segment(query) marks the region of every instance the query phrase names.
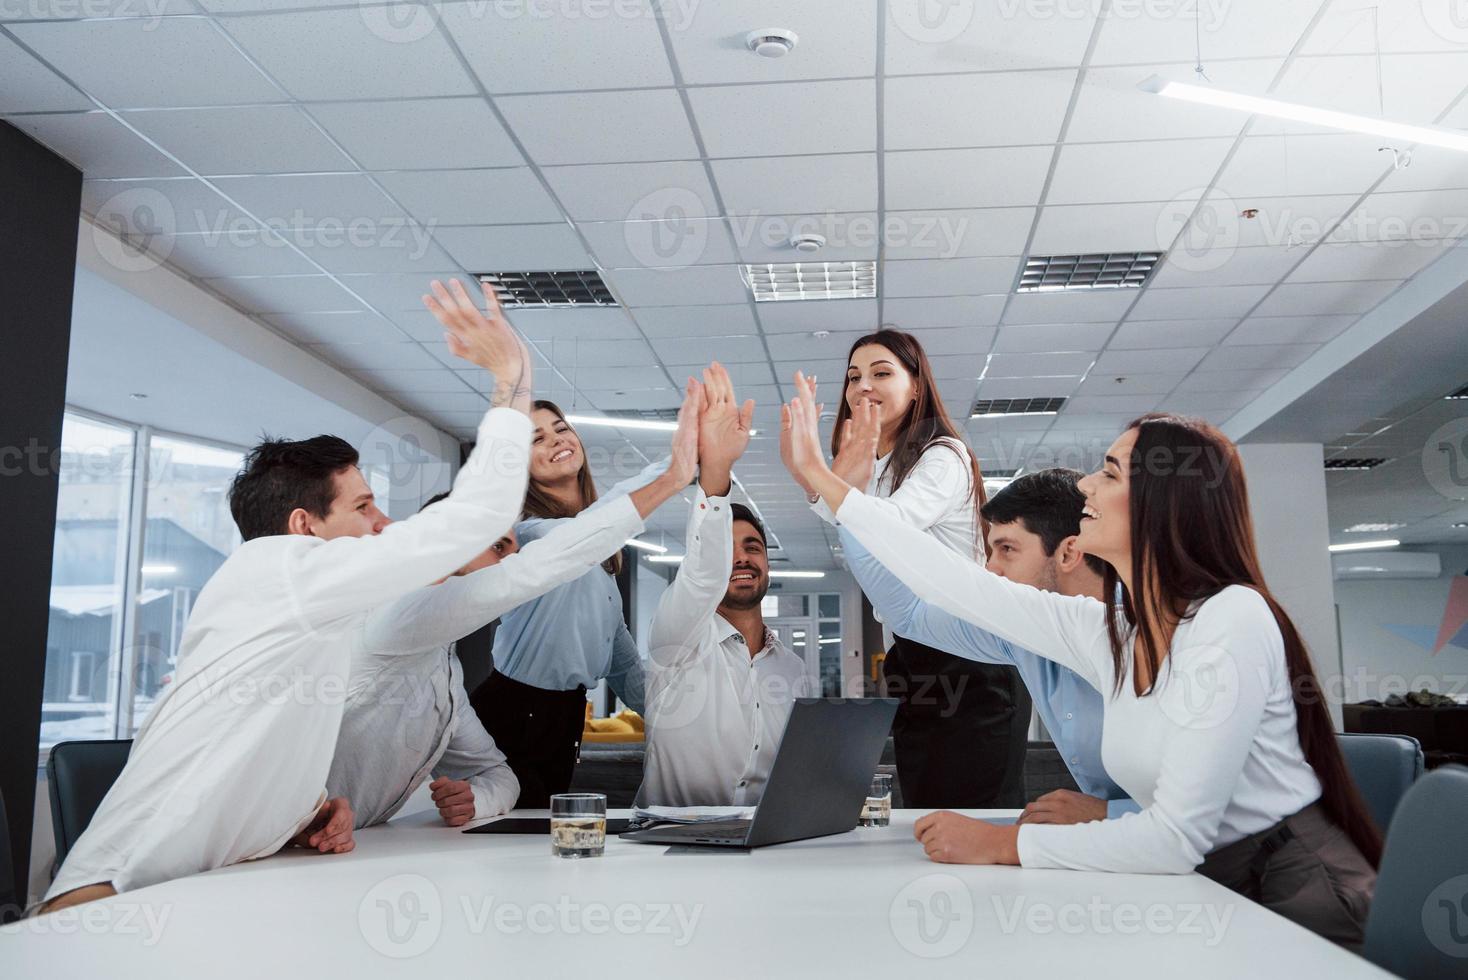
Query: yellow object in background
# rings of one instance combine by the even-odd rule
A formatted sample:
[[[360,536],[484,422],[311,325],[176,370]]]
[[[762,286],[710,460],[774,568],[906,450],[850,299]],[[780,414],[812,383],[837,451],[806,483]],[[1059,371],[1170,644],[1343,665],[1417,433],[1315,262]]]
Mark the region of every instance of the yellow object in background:
[[[588,701],[582,743],[613,743],[642,742],[645,737],[644,719],[636,712],[626,708],[615,716],[602,719],[591,717],[591,706]]]

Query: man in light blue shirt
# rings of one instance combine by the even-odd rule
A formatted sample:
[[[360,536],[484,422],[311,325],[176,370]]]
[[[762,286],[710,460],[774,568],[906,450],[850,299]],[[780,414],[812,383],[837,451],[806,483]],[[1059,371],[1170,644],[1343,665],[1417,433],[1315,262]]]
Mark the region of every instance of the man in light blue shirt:
[[[844,529],[840,531],[847,565],[882,620],[894,633],[971,660],[1016,667],[1080,792],[1056,790],[1029,804],[1020,819],[1022,823],[1076,823],[1116,816],[1139,809],[1106,772],[1101,760],[1103,695],[1071,671],[920,600],[861,545],[854,536]],[[1083,474],[1073,470],[1049,469],[1016,479],[983,506],[982,515],[989,523],[987,569],[1014,581],[1067,595],[1088,595],[1100,601],[1104,592],[1099,561],[1078,551],[1075,545],[1084,498],[1075,485]]]

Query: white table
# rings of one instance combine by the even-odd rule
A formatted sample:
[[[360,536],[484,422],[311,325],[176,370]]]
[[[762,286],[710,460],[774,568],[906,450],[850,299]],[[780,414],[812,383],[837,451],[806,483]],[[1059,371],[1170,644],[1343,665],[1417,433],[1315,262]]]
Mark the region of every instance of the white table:
[[[161,977],[344,980],[391,976],[487,978],[680,976],[698,980],[727,976],[964,977],[1145,978],[1386,977],[1373,966],[1200,876],[1139,876],[933,864],[911,837],[919,811],[898,810],[891,826],[743,852],[661,847],[609,839],[603,859],[562,860],[551,856],[542,836],[466,835],[440,825],[434,812],[419,812],[359,833],[354,853],[327,857],[298,851],[142,890],[83,907],[64,922],[51,915],[0,929],[0,978]],[[1013,811],[966,811],[977,816],[1009,816]]]

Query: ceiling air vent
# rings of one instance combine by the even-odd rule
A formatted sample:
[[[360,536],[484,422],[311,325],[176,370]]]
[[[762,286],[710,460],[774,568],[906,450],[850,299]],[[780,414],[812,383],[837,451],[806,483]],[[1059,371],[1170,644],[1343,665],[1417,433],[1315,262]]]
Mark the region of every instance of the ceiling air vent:
[[[1006,399],[978,399],[974,402],[970,417],[979,418],[1030,415],[1056,415],[1065,404],[1067,399],[1063,397],[1048,397],[1050,398]]]
[[[616,306],[616,302],[597,271],[494,272],[476,274],[476,278],[496,285],[504,307]]]
[[[1370,470],[1386,462],[1386,458],[1337,458],[1324,461],[1325,470],[1342,471],[1359,471]]]
[[[659,421],[676,423],[679,409],[675,408],[647,409],[629,408],[607,409],[601,411],[603,415],[615,418],[648,421]]]
[[[1139,252],[1099,253],[1027,257],[1017,292],[1033,292],[1117,288],[1140,288],[1162,257],[1162,252]]]
[[[1462,387],[1445,396],[1446,398],[1455,400],[1468,399],[1468,384]]]
[[[773,263],[741,266],[741,274],[757,302],[836,299],[847,298],[871,298],[877,295],[875,261],[870,261],[839,262]]]

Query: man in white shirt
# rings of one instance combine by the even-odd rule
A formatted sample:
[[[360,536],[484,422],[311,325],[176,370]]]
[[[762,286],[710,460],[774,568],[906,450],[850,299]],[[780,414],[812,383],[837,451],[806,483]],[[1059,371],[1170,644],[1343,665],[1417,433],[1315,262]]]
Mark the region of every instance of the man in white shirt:
[[[495,384],[474,451],[459,473],[450,496],[435,508],[388,527],[346,443],[329,435],[297,443],[268,441],[253,452],[231,492],[231,509],[246,541],[226,560],[198,596],[182,638],[175,679],[159,698],[134,741],[129,761],[70,852],[47,896],[46,912],[273,853],[293,839],[326,852],[351,849],[351,811],[345,800],[328,800],[324,789],[342,715],[352,638],[365,613],[452,572],[505,532],[519,512],[527,480],[531,358],[486,286],[487,315],[480,313],[462,285],[434,283],[426,304],[444,325],[451,352],[493,373]]]
[[[769,586],[764,530],[749,509],[729,501],[732,467],[748,445],[753,401],[738,407],[728,373],[717,362],[705,373],[703,417],[699,435],[700,487],[690,511],[685,537],[685,557],[673,582],[662,596],[650,628],[646,765],[638,806],[755,805],[760,799],[795,697],[807,696],[811,686],[802,659],[788,650],[764,624],[759,606]]]
[[[555,521],[547,533],[520,549],[511,531],[448,579],[410,594],[366,617],[354,645],[346,708],[327,784],[329,794],[351,799],[359,828],[387,821],[431,773],[430,792],[441,817],[450,827],[501,814],[514,806],[522,788],[518,779],[469,702],[453,643],[522,604],[588,572],[644,529],[644,518],[691,483],[697,464],[700,394],[690,385],[672,442],[671,458],[618,487],[575,517]]]

